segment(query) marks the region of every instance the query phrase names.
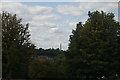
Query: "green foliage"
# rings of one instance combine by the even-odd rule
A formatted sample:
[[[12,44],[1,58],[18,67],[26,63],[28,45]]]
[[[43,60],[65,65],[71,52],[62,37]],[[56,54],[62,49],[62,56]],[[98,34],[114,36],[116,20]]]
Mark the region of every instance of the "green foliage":
[[[67,65],[66,64],[66,60],[65,53],[61,54],[60,54],[54,58],[54,69],[55,73],[54,71],[56,77],[59,78],[66,78],[67,76],[66,71]]]
[[[46,78],[50,78],[54,77],[53,71],[54,71],[53,63],[54,62],[46,59],[34,59],[30,64],[29,68],[29,72],[28,73],[30,78],[35,79],[41,79]]]
[[[119,63],[120,64],[118,59],[115,58],[119,55],[118,51],[120,44],[118,44],[119,35],[117,33],[120,29],[119,30],[120,26],[118,22],[114,20],[114,14],[112,13],[106,13],[102,11],[101,12],[97,11],[93,12],[89,12],[88,15],[89,17],[85,24],[82,25],[81,23],[77,24],[77,26],[76,30],[73,30],[72,34],[70,37],[70,42],[67,56],[66,56],[68,60],[67,61],[70,70],[74,72],[70,73],[70,75],[72,75],[76,77],[80,77],[82,75],[86,76],[86,78],[91,77],[95,77],[93,78],[105,76],[106,77],[114,75],[120,73],[116,70],[118,70]],[[83,79],[83,76],[82,77]]]
[[[64,54],[60,54],[55,57],[50,59],[44,58],[34,58],[34,60],[32,60],[29,66],[29,72],[28,73],[30,78],[33,79],[56,79],[54,78],[58,79],[61,78],[65,78],[66,74],[65,76],[66,72],[65,74],[66,67],[65,58]]]
[[[50,49],[52,48],[48,49],[44,49],[40,48],[41,49],[36,49],[35,52],[36,57],[39,56],[47,56],[51,58],[53,58],[60,54],[64,53],[64,51],[57,48],[58,49],[52,49],[54,48]]]
[[[3,70],[2,72],[3,78],[26,78],[27,76],[27,72],[28,68],[27,70],[28,64],[29,62],[32,57],[32,56],[34,49],[35,46],[34,45],[30,43],[29,37],[30,35],[28,29],[28,24],[25,25],[25,26],[21,23],[22,19],[17,19],[16,14],[14,15],[10,15],[12,14],[5,12],[3,12],[1,13],[2,17],[2,58]]]

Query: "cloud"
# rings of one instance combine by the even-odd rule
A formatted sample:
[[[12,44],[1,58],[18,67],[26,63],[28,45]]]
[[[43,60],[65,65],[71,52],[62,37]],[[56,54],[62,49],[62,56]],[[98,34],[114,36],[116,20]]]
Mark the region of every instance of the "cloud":
[[[49,29],[49,33],[52,33],[59,32],[59,28],[57,27],[53,27]]]
[[[18,14],[23,13],[35,14],[33,15],[37,14],[47,14],[52,12],[53,8],[52,7],[42,6],[28,6],[21,3],[15,2],[17,3],[12,2],[14,3],[6,2],[2,3],[3,8],[2,6],[3,10],[6,10],[10,12],[14,12]]]
[[[22,14],[24,9],[26,11],[27,10],[25,5],[24,5],[20,3],[12,3],[4,2],[6,3],[2,3],[2,9],[3,11],[7,11],[14,14]]]
[[[83,14],[83,12],[79,10],[81,9],[76,6],[70,5],[62,5],[61,7],[61,5],[57,7],[58,12],[63,13],[61,14],[69,15],[78,16]]]
[[[42,22],[44,21],[38,22],[40,21],[28,21],[32,27],[53,27],[57,25],[54,23],[53,23],[46,21]]]
[[[66,15],[77,16],[81,16],[85,14],[87,13],[85,12],[99,10],[99,11],[103,10],[104,11],[108,11],[115,10],[118,6],[117,5],[118,3],[113,2],[115,3],[110,2],[108,3],[104,2],[106,3],[102,2],[97,3],[99,2],[90,2],[92,3],[88,2],[90,3],[86,2],[87,3],[84,2],[79,4],[77,2],[76,4],[78,5],[70,5],[72,4],[65,5],[61,5],[57,6],[57,11],[62,14]]]
[[[16,2],[16,3],[5,2],[3,3],[2,4],[2,10],[4,11],[8,11],[8,12],[13,14],[17,14],[18,19],[19,18],[23,18],[23,20],[22,20],[24,24],[28,23],[30,24],[30,28],[29,28],[31,32],[31,33],[35,32],[35,30],[37,31],[39,27],[52,27],[56,26],[56,24],[50,21],[59,20],[61,17],[60,16],[52,13],[52,12],[54,9],[53,7],[43,6],[36,6],[38,5],[33,6],[29,6],[22,3],[20,3]],[[36,27],[33,29],[31,29],[31,27]]]
[[[18,18],[23,18],[23,20],[22,20],[24,24],[27,23],[31,24],[30,25],[29,30],[30,30],[31,38],[32,42],[38,47],[47,48],[58,48],[61,42],[65,50],[66,49],[67,49],[68,42],[69,38],[69,36],[71,33],[72,29],[75,29],[77,23],[80,21],[84,22],[87,18],[86,16],[87,16],[88,11],[102,10],[109,12],[115,12],[116,9],[117,11],[117,3],[97,3],[93,2],[91,3],[83,2],[85,3],[81,3],[75,2],[77,3],[73,3],[67,4],[68,3],[60,4],[55,4],[55,8],[54,5],[48,6],[34,5],[29,5],[29,6],[23,3],[2,3],[2,9],[11,13],[14,14],[16,13]]]
[[[78,22],[74,22],[66,21],[60,24],[59,25],[59,26],[64,27],[75,27]]]
[[[32,7],[34,6],[30,7],[29,5],[28,10],[31,14],[47,14],[52,12],[53,8],[52,7],[42,6],[36,6]]]
[[[118,3],[114,2],[103,2],[97,3],[99,2],[94,2],[92,3],[87,3],[87,4],[90,8],[88,9],[93,10],[99,10],[108,11],[112,11],[118,8]],[[97,5],[94,5],[95,4]]]
[[[32,18],[32,19],[36,21],[37,19],[37,21],[50,20],[57,20],[61,18],[57,15],[53,14],[48,14],[50,15],[46,14],[48,15],[37,15]]]
[[[5,2],[7,3],[2,3],[2,7],[3,5],[2,9],[3,11],[7,11],[13,14],[17,14],[19,18],[20,17],[21,19],[21,17],[25,19],[25,21],[36,20],[42,20],[40,21],[45,20],[56,20],[61,18],[57,15],[53,14],[52,15],[52,11],[55,9],[53,7],[43,6],[30,6],[20,3],[11,3]]]

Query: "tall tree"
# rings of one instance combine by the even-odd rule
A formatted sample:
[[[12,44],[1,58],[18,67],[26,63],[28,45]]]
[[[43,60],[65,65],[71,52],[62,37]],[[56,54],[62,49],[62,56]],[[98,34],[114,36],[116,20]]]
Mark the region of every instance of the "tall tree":
[[[22,19],[18,19],[16,16],[16,14],[12,15],[12,14],[6,12],[2,12],[1,14],[2,16],[2,20],[1,18],[2,22],[2,58],[3,70],[2,72],[3,78],[26,78],[27,76],[28,65],[29,61],[32,57],[34,47],[35,47],[34,45],[30,43],[30,36],[28,28],[29,26],[28,24],[24,25],[21,23]]]
[[[106,77],[114,75],[117,73],[119,61],[118,62],[119,57],[118,59],[115,58],[119,55],[118,50],[120,44],[117,42],[119,42],[118,37],[120,36],[116,33],[120,30],[119,29],[120,26],[118,22],[114,20],[114,14],[112,13],[106,13],[102,11],[101,12],[97,11],[93,12],[88,12],[88,16],[89,16],[88,20],[82,26],[79,30],[78,25],[77,26],[76,30],[74,30],[74,32],[70,37],[70,42],[67,56],[68,60],[68,63],[70,60],[70,63],[68,64],[73,72],[73,73],[75,77],[79,76],[84,75],[84,78],[85,76],[87,80],[91,77],[97,78],[98,77],[106,76]],[[72,57],[69,57],[70,56]],[[83,76],[82,77],[83,79]]]
[[[66,59],[67,57],[66,61],[69,66],[68,67],[67,74],[68,72],[68,77],[71,76],[72,77],[76,77],[77,74],[76,71],[79,65],[78,62],[79,62],[77,57],[81,55],[80,52],[80,50],[79,50],[81,46],[80,35],[81,31],[83,27],[82,23],[80,21],[77,25],[76,30],[72,30],[72,35],[70,35],[70,41],[69,39],[70,43],[68,49],[68,51],[66,55]]]

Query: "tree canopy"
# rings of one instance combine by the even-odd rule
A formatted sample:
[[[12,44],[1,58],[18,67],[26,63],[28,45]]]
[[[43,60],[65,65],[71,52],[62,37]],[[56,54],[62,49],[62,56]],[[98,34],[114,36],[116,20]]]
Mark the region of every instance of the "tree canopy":
[[[89,17],[85,23],[86,24],[82,24],[81,22],[78,24],[77,25],[76,30],[74,30],[73,29],[72,34],[70,37],[70,42],[67,56],[66,56],[68,60],[67,61],[67,62],[69,66],[71,71],[73,71],[73,74],[70,74],[76,77],[81,77],[79,76],[84,75],[87,79],[91,77],[97,78],[100,77],[104,76],[107,77],[112,76],[120,73],[117,71],[119,70],[118,67],[120,67],[120,63],[119,61],[120,57],[117,57],[120,55],[118,50],[119,50],[120,43],[119,42],[120,35],[119,30],[120,32],[120,27],[119,23],[115,20],[114,19],[114,14],[112,13],[106,13],[102,11],[100,13],[99,11],[91,12],[89,10],[88,15]]]
[[[3,73],[2,71],[3,78],[23,78],[27,77],[27,66],[29,61],[32,57],[34,47],[35,47],[34,45],[30,43],[30,36],[28,28],[29,26],[28,24],[24,25],[22,23],[22,19],[18,19],[16,16],[16,14],[13,15],[7,12],[3,12],[1,13],[2,17],[2,57],[3,69]]]

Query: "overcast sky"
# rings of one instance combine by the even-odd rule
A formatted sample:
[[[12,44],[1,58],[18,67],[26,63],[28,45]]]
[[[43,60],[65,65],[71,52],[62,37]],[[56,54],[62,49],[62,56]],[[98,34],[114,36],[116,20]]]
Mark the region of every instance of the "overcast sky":
[[[117,21],[118,13],[118,3],[116,2],[112,3],[114,2],[88,2],[90,3],[86,2],[15,2],[6,2],[4,3],[0,3],[1,4],[2,4],[2,9],[3,11],[7,11],[11,13],[12,14],[17,14],[18,17],[23,19],[23,24],[29,23],[29,28],[31,36],[31,42],[35,44],[37,47],[38,48],[59,48],[60,42],[62,45],[62,49],[65,50],[68,48],[69,38],[69,36],[71,33],[73,31],[71,30],[76,28],[76,24],[79,22],[83,22],[84,23],[88,17],[88,15],[87,17],[88,11],[93,11],[97,10],[101,11],[102,10],[108,12],[112,12],[114,13],[116,17],[115,18]]]

